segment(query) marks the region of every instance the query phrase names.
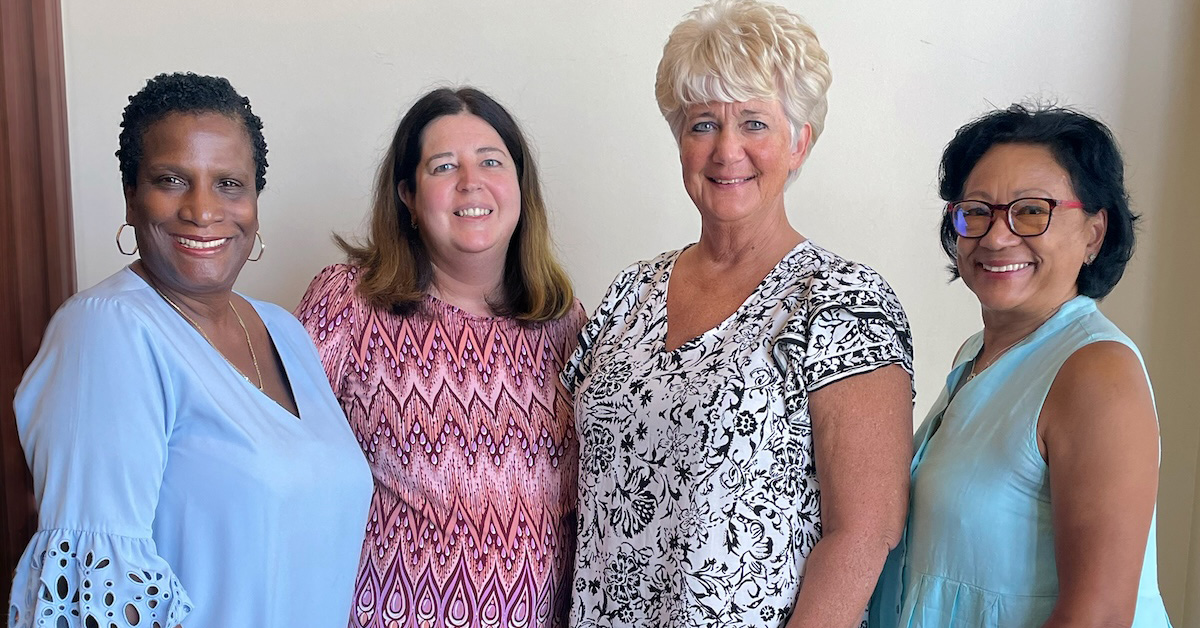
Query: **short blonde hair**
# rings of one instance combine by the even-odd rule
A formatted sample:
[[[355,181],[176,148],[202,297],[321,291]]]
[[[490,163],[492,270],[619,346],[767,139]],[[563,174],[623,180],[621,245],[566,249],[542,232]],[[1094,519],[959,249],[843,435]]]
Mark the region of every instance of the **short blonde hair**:
[[[655,87],[657,102],[677,141],[682,137],[686,109],[690,106],[708,102],[738,102],[756,99],[778,99],[791,125],[793,143],[805,123],[811,127],[811,146],[822,132],[828,107],[826,95],[832,78],[827,56],[811,27],[802,19],[781,6],[757,0],[715,0],[694,9],[670,34],[657,70]]]

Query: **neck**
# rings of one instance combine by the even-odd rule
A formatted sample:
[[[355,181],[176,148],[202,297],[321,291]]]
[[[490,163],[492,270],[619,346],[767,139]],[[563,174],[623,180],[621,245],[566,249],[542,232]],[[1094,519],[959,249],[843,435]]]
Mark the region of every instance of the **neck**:
[[[701,236],[695,248],[698,255],[712,263],[724,266],[736,266],[763,259],[773,259],[775,263],[805,238],[791,226],[781,207],[779,212],[772,215],[769,219],[756,221],[752,223],[719,223],[708,221],[703,222]]]
[[[150,271],[140,259],[130,265],[131,270],[140,276],[154,289],[189,316],[197,320],[218,321],[223,321],[233,315],[229,307],[232,297],[232,291],[228,289],[219,290],[201,294],[188,293],[173,287],[160,279]]]
[[[462,264],[456,265],[433,262],[433,277],[430,294],[469,313],[479,316],[490,316],[494,314],[488,301],[500,295],[503,277],[504,266],[502,259],[500,263],[486,266],[480,265]]]
[[[984,309],[982,313],[984,325],[984,351],[989,354],[1000,351],[1009,346],[1016,343],[1033,332],[1053,316],[1070,297],[1052,306],[1031,312],[1014,313],[1010,312],[997,312]]]

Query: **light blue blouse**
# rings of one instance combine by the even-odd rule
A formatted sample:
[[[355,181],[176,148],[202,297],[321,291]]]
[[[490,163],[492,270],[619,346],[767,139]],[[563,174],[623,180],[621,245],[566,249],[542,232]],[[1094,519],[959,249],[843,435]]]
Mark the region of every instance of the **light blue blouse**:
[[[912,496],[904,548],[892,553],[871,606],[872,626],[889,627],[898,625],[913,628],[939,628],[957,626],[1038,628],[1048,619],[1058,595],[1048,466],[1037,448],[1037,418],[1060,366],[1079,348],[1097,341],[1117,341],[1137,352],[1136,346],[1096,308],[1095,300],[1081,296],[1066,302],[1054,316],[952,394],[982,346],[982,332],[967,340],[941,394],[915,437],[916,454],[912,463]],[[1153,517],[1140,576],[1134,628],[1170,627],[1157,584],[1156,537]]]
[[[367,464],[332,393],[309,335],[289,313],[275,305],[248,299],[266,325],[286,372],[301,416],[295,417],[241,376],[141,278],[127,268],[70,299],[53,317],[38,355],[25,374],[14,401],[18,430],[33,476],[40,526],[21,559],[13,582],[9,626],[21,627],[131,626],[171,628],[182,622],[189,628],[343,627],[347,621],[372,485]]]

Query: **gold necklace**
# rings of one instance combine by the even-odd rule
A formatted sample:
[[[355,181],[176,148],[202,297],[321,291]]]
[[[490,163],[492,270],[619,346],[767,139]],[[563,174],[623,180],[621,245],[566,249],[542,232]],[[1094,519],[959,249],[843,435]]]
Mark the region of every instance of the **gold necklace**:
[[[973,362],[971,371],[964,383],[970,381],[989,366],[994,363],[1008,351],[1021,341],[1025,339],[1028,336],[1023,336],[1011,343],[995,355],[994,357],[976,371],[976,366]]]
[[[229,365],[245,379],[253,384],[249,377],[243,373],[219,350],[201,327],[171,299],[164,293],[156,287],[152,286],[157,293],[178,313],[201,334],[204,339],[222,356]],[[250,354],[254,365],[256,376],[258,380],[257,387],[260,391],[264,390],[263,379],[252,342],[250,336],[242,318],[230,300],[228,303],[244,332]]]

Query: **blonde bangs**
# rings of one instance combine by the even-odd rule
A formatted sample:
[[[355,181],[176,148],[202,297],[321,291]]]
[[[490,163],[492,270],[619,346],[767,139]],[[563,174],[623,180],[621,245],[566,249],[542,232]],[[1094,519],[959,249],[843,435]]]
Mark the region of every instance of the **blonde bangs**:
[[[682,136],[686,108],[693,105],[708,102],[738,102],[757,99],[778,99],[792,125],[793,136],[805,124],[810,125],[814,144],[822,130],[827,109],[826,92],[832,78],[826,53],[820,46],[813,29],[800,18],[777,5],[750,0],[717,0],[694,9],[672,32],[665,46],[656,77],[656,96],[660,110],[668,122],[677,140]]]

